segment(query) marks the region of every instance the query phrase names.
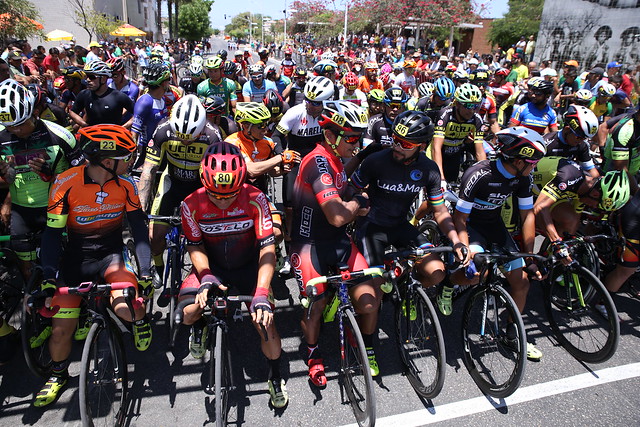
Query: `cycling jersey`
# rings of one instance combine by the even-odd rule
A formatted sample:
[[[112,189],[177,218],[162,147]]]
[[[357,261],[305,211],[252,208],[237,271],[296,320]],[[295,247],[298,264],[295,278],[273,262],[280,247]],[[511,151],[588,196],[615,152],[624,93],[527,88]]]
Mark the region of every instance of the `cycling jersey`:
[[[315,118],[308,114],[306,109],[306,105],[303,103],[290,108],[284,115],[276,127],[276,131],[273,136],[274,141],[278,139],[283,147],[297,151],[304,157],[314,149],[317,143],[321,142],[323,139],[321,128],[318,122],[319,117]],[[287,144],[282,144],[281,138],[287,136]]]
[[[157,99],[148,94],[143,94],[138,100],[135,105],[133,122],[131,130],[139,135],[138,144],[145,147],[154,133],[160,121],[169,115],[169,111],[165,99]]]
[[[263,78],[263,82],[261,87],[257,87],[252,80],[247,81],[243,86],[242,93],[244,97],[250,97],[250,102],[256,102],[261,103],[267,90],[278,90],[276,84],[272,81]]]
[[[61,103],[65,104],[66,108],[71,108],[76,99],[77,95],[77,94],[72,91],[69,89],[65,89],[62,93],[60,97],[60,103]],[[85,83],[81,83],[81,87],[79,92],[77,93],[79,94],[81,91],[86,89],[86,85]]]
[[[370,117],[368,124],[367,129],[363,135],[363,146],[365,147],[373,143],[375,143],[384,146],[391,146],[393,141],[392,136],[392,122],[383,114],[378,114]]]
[[[365,76],[360,76],[358,83],[358,89],[366,94],[370,92],[371,90],[375,89],[384,90],[384,86],[381,80],[377,78],[373,83]]]
[[[64,109],[63,109],[57,105],[49,103],[46,103],[44,110],[41,113],[39,119],[46,120],[55,123],[71,131],[71,129],[68,116]]]
[[[634,176],[640,169],[640,126],[632,113],[608,121],[610,132],[607,138],[604,154],[605,160],[605,170],[608,171],[613,169],[612,163],[614,160],[619,161],[629,161],[628,172]]]
[[[570,145],[565,142],[562,130],[548,133],[542,136],[547,146],[546,156],[557,156],[567,158],[579,162],[583,170],[589,170],[594,168],[595,166],[590,154],[588,142],[584,141],[575,146]]]
[[[107,86],[115,90],[119,90],[121,92],[125,94],[135,103],[139,95],[139,88],[137,84],[130,80],[127,80],[127,84],[124,85],[121,89],[117,89],[114,81],[111,78],[107,80]]]
[[[351,183],[357,188],[362,190],[366,187],[370,202],[370,209],[367,220],[378,225],[392,227],[406,222],[408,213],[412,203],[418,193],[424,188],[430,204],[436,206],[444,203],[443,193],[440,180],[440,173],[436,163],[426,157],[425,153],[419,153],[417,160],[408,165],[401,164],[393,159],[393,150],[388,149],[380,151],[369,156],[363,161],[359,169],[351,176]]]
[[[304,86],[299,86],[297,82],[292,85],[287,98],[286,101],[291,107],[303,103],[305,98],[303,90]]]
[[[428,115],[432,122],[435,123],[437,118],[442,110],[449,107],[451,103],[451,100],[447,100],[443,105],[437,106],[433,105],[431,101],[431,96],[427,97],[421,97],[418,101],[415,107],[415,110],[423,112]]]
[[[196,182],[200,185],[199,169],[202,158],[209,145],[222,141],[222,136],[217,126],[207,123],[203,131],[195,141],[186,144],[177,138],[171,128],[168,118],[164,118],[159,124],[147,146],[145,160],[154,165],[159,165],[161,170],[166,168],[169,178],[184,182]]]
[[[480,108],[478,112],[481,118],[489,120],[493,120],[497,119],[497,115],[496,100],[492,94],[486,93],[481,102]]]
[[[178,86],[184,90],[185,94],[194,94],[197,92],[197,88],[198,84],[197,84],[193,81],[191,77],[183,77],[179,82]]]
[[[507,127],[509,126],[509,121],[513,113],[515,106],[524,105],[530,101],[528,91],[522,90],[517,89],[514,94],[509,97],[506,101],[499,105],[498,110],[498,122],[500,126]]]
[[[557,126],[557,116],[554,110],[546,104],[542,109],[540,109],[530,102],[527,103],[516,108],[515,108],[510,121],[510,125],[515,126],[523,126],[537,132],[542,136],[547,128],[548,127]]]
[[[340,100],[346,100],[355,103],[355,104],[364,108],[368,108],[367,98],[365,94],[357,88],[352,94],[347,94],[345,87],[341,88],[339,96]]]
[[[220,83],[216,85],[212,83],[210,79],[208,79],[197,85],[197,95],[199,96],[208,97],[216,95],[222,97],[225,101],[226,114],[228,115],[230,111],[230,102],[237,100],[236,89],[236,83],[232,80],[223,77]]]
[[[498,86],[489,85],[492,94],[495,98],[496,102],[499,107],[501,105],[514,94],[515,90],[513,84],[507,81],[505,84]]]
[[[267,137],[258,141],[253,141],[247,138],[241,132],[237,132],[225,138],[225,141],[230,143],[239,147],[243,155],[248,161],[257,162],[264,161],[269,159],[280,153],[272,139]],[[265,174],[252,180],[251,184],[255,186],[262,191],[266,193],[268,176]]]
[[[290,80],[287,76],[281,75],[279,79],[274,82],[273,82],[276,86],[277,90],[280,95],[282,95],[287,86],[291,83],[291,78]]]
[[[585,175],[578,164],[568,159],[561,157],[545,157],[537,164],[532,176],[534,184],[533,188],[534,194],[539,192],[555,201],[576,201],[580,212],[583,208],[579,202],[578,189],[585,180]]]
[[[54,123],[44,120],[38,120],[34,131],[27,139],[19,139],[5,129],[0,130],[1,160],[10,162],[12,157],[16,173],[15,181],[9,186],[12,204],[28,207],[47,207],[51,178],[69,168],[70,164],[75,166],[82,163],[84,159],[80,147],[76,147],[76,140],[69,131]],[[50,174],[43,177],[31,171],[27,161],[38,157],[45,158]]]
[[[288,77],[292,77],[296,63],[291,59],[286,59],[286,58],[281,61],[281,66],[282,74]]]
[[[416,86],[416,80],[413,74],[407,76],[404,72],[403,72],[396,76],[393,85],[402,88],[405,92],[411,96],[413,91]]]
[[[257,188],[245,183],[237,197],[228,208],[223,210],[218,208],[210,201],[205,189],[201,188],[187,197],[182,205],[182,225],[183,231],[189,245],[204,245],[209,261],[212,266],[229,270],[244,266],[247,261],[256,257],[256,253],[262,248],[275,243],[271,214],[266,196]]]
[[[604,116],[611,116],[613,109],[611,102],[606,102],[601,104],[597,102],[597,98],[598,97],[594,96],[588,106],[589,109],[594,112],[600,123],[604,122]]]
[[[78,115],[83,111],[85,111],[84,119],[88,125],[105,124],[114,124],[121,125],[124,123],[123,116],[123,109],[134,114],[134,105],[132,100],[125,94],[119,91],[107,87],[106,92],[99,96],[89,89],[85,89],[78,94],[71,110]]]

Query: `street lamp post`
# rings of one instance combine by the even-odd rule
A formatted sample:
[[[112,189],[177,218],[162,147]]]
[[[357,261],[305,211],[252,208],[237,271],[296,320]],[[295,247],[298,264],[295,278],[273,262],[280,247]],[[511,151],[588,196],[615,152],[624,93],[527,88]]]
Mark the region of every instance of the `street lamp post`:
[[[343,50],[346,50],[347,38],[348,15],[348,0],[345,0],[345,8],[344,27],[343,46]]]

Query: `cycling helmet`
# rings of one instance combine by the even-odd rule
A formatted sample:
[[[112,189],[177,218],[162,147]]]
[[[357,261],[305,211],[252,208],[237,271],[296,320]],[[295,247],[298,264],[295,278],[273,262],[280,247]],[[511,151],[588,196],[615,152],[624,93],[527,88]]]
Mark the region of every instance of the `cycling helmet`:
[[[164,53],[164,49],[163,49],[156,47],[152,49],[149,56],[151,58],[162,58],[165,52]]]
[[[202,97],[199,98],[206,111],[207,114],[216,115],[214,116],[225,114],[226,112],[226,104],[224,98],[217,95]]]
[[[272,64],[269,64],[265,69],[264,74],[266,78],[275,78],[275,77],[277,74],[276,66]]]
[[[244,52],[240,50],[236,50],[234,53],[234,56],[244,56],[243,53]]]
[[[334,96],[334,86],[333,82],[329,79],[325,77],[321,76],[315,76],[307,81],[303,90],[305,98],[310,101],[323,101],[328,100]]]
[[[483,70],[473,70],[469,75],[469,77],[470,81],[474,82],[474,84],[480,83],[484,83],[488,82],[489,78],[489,74],[487,71]]]
[[[151,57],[148,61],[148,65],[157,64],[165,64],[165,63],[162,58],[158,57]]]
[[[403,63],[397,62],[393,64],[393,70],[395,71],[399,71],[399,72],[403,71]]]
[[[124,71],[125,67],[124,61],[123,58],[119,57],[113,57],[108,60],[107,63],[111,68],[112,73],[117,72]]]
[[[599,208],[605,211],[613,211],[621,209],[628,201],[630,197],[630,185],[628,176],[625,171],[609,171],[600,179],[601,199],[599,204]]]
[[[454,97],[457,102],[462,103],[479,103],[482,99],[482,94],[480,90],[477,86],[470,83],[464,83],[459,87],[455,90]]]
[[[508,128],[500,131],[495,134],[501,147],[500,151],[503,158],[510,159],[520,159],[532,161],[539,161],[546,153],[546,146],[540,134],[525,127],[518,126]]]
[[[575,105],[571,104],[568,108],[564,115],[564,125],[568,127],[580,138],[591,138],[597,133],[599,124],[597,116],[588,108],[584,106]]]
[[[298,78],[303,77],[307,78],[307,72],[306,68],[302,67],[296,67],[294,73],[294,77]]]
[[[163,82],[167,80],[171,77],[171,74],[168,67],[163,63],[157,63],[151,63],[146,67],[144,69],[142,74],[146,82],[149,86],[159,86]]]
[[[258,54],[260,57],[267,56],[268,56],[269,52],[266,48],[263,47],[258,50]]]
[[[505,78],[510,74],[510,70],[509,70],[505,68],[500,68],[496,70],[494,74],[495,77],[501,77]]]
[[[384,101],[385,93],[385,92],[380,89],[374,89],[369,92],[367,97],[369,102],[373,101],[374,102],[378,102],[382,103]]]
[[[446,77],[439,77],[436,81],[434,85],[434,93],[440,100],[445,101],[452,98],[456,89],[454,82],[450,79]]]
[[[205,77],[205,75],[203,67],[201,62],[191,62],[189,66],[189,70],[192,77],[206,78]]]
[[[284,50],[284,54],[287,55],[292,55],[293,52],[292,49],[288,48]]]
[[[599,97],[600,96],[607,97],[611,97],[616,94],[616,89],[612,84],[608,83],[605,83],[599,87],[597,91]]]
[[[247,169],[246,164],[238,147],[226,142],[220,142],[209,146],[202,159],[200,165],[200,179],[207,192],[216,195],[230,198],[236,195],[241,189],[245,181],[247,173]]]
[[[356,74],[352,72],[348,72],[345,76],[343,80],[343,82],[345,86],[348,90],[353,90],[357,89],[358,85],[358,78]]]
[[[202,56],[198,55],[195,55],[190,58],[191,63],[198,63],[202,65],[204,63],[204,59]]]
[[[318,62],[317,62],[313,68],[314,73],[318,76],[320,76],[329,73],[334,73],[337,68],[337,64],[334,61],[330,60],[322,60]]]
[[[364,63],[364,68],[366,70],[378,70],[379,68],[377,63],[373,62],[368,62]]]
[[[321,61],[332,61],[332,63],[335,59],[335,54],[331,51],[326,51],[320,56]]]
[[[266,91],[263,100],[264,104],[270,112],[271,117],[277,117],[283,113],[284,106],[282,97],[280,95],[277,90],[270,89]]]
[[[11,78],[0,83],[0,124],[7,126],[18,126],[22,124],[32,116],[35,104],[35,100],[31,92],[24,86]]]
[[[553,83],[544,79],[540,77],[531,77],[527,83],[527,87],[532,91],[539,91],[545,94],[550,94],[553,90]]]
[[[82,128],[78,132],[77,138],[85,156],[92,164],[97,164],[104,159],[113,159],[120,160],[124,159],[136,150],[136,144],[129,130],[119,125],[107,124],[99,124]]]
[[[454,64],[450,64],[445,67],[445,72],[448,73],[455,73],[453,72],[457,71],[457,66],[453,65]]]
[[[169,120],[170,127],[174,133],[176,137],[182,140],[193,141],[201,134],[205,127],[206,123],[206,110],[196,95],[189,94],[176,101],[171,110],[171,114]]]
[[[203,63],[204,68],[211,70],[212,69],[219,69],[223,67],[224,63],[223,59],[217,56],[213,57],[210,57],[204,60],[204,65]]]
[[[323,110],[320,118],[318,122],[322,128],[331,128],[338,129],[345,132],[363,132],[367,129],[368,121],[368,115],[365,109],[352,102],[343,100],[336,101],[325,101]]]
[[[417,63],[415,61],[411,60],[405,60],[403,63],[403,68],[415,68],[417,67]]]
[[[65,69],[61,67],[60,71],[63,76],[71,78],[79,79],[81,79],[79,80],[87,78],[83,70],[77,67],[73,66]]]
[[[430,97],[432,94],[435,88],[434,84],[429,82],[422,82],[418,87],[418,92],[421,98],[422,97]]]
[[[587,89],[579,89],[574,95],[576,101],[581,102],[590,102],[593,97],[593,95],[591,91]]]
[[[394,103],[401,103],[403,104],[407,102],[409,98],[406,92],[404,92],[401,88],[397,87],[391,87],[385,91],[385,95],[382,101],[387,105]]]
[[[108,64],[103,61],[99,60],[94,60],[84,65],[84,70],[85,74],[91,74],[99,76],[111,77],[111,69]]]
[[[241,102],[236,105],[235,121],[239,123],[246,122],[258,125],[263,123],[269,121],[271,117],[271,113],[264,103],[252,102]]]
[[[217,52],[217,56],[221,58],[224,61],[226,61],[228,54],[228,52],[224,49],[222,49]]]
[[[264,68],[262,65],[258,64],[254,64],[250,66],[248,71],[250,75],[258,75],[256,74],[264,75]]]
[[[37,107],[42,104],[42,103],[47,101],[47,95],[40,85],[32,83],[33,84],[28,84],[26,87],[32,95],[34,99],[34,107]]]
[[[65,82],[64,77],[60,76],[56,78],[53,83],[53,86],[56,90],[63,91],[66,89],[66,86]]]
[[[238,68],[237,64],[235,62],[231,61],[226,61],[225,60],[223,73],[228,76],[233,76],[237,74]]]
[[[453,74],[453,78],[454,80],[465,81],[465,82],[469,80],[469,75],[465,70],[461,69],[457,69]]]
[[[434,128],[429,116],[423,112],[419,111],[405,111],[396,117],[392,126],[393,135],[401,139],[415,144],[430,143],[433,136]]]

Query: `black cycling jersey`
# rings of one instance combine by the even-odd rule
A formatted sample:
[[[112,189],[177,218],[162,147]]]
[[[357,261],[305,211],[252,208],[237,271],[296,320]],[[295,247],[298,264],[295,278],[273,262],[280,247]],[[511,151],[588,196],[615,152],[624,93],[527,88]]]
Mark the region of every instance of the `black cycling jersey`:
[[[561,157],[544,157],[537,165],[532,175],[534,184],[533,190],[536,194],[538,189],[544,194],[555,201],[562,200],[575,200],[579,198],[578,190],[585,180],[585,175],[578,164],[568,159]]]
[[[542,136],[547,145],[547,149],[546,156],[557,156],[567,158],[579,162],[584,170],[589,170],[595,167],[590,154],[588,142],[584,141],[575,146],[570,145],[565,142],[562,131],[553,131]]]
[[[447,100],[443,105],[438,106],[432,105],[431,101],[431,97],[421,97],[418,101],[415,107],[415,110],[423,112],[427,114],[433,123],[435,123],[436,119],[442,110],[450,106],[451,100]]]
[[[301,88],[297,83],[294,83],[291,88],[287,98],[286,102],[292,107],[301,103],[304,101],[304,91],[303,93],[304,84]]]
[[[393,141],[392,136],[392,126],[393,122],[383,114],[376,114],[369,119],[368,126],[366,131],[363,136],[363,145],[366,146],[370,144],[375,143],[385,146],[391,146]]]
[[[407,221],[407,217],[411,204],[419,192],[424,188],[429,201],[433,205],[439,205],[444,202],[439,170],[435,162],[427,158],[424,153],[420,153],[415,161],[408,165],[401,164],[393,159],[393,150],[387,149],[368,156],[350,180],[357,189],[363,189],[368,186],[367,191],[370,201],[371,208],[367,217],[369,221],[382,226],[394,226]]]
[[[197,87],[198,83],[194,83],[191,77],[183,77],[179,82],[178,86],[184,90],[185,94],[196,94],[197,90]]]
[[[55,123],[63,127],[67,128],[69,125],[69,119],[67,114],[64,109],[54,104],[46,103],[45,107],[40,115],[40,119],[47,120]]]
[[[100,96],[88,89],[83,90],[78,94],[71,111],[79,115],[83,110],[86,111],[85,120],[89,125],[104,124],[114,124],[121,125],[124,123],[123,118],[123,108],[133,115],[134,111],[134,105],[132,100],[124,93],[114,89],[108,88],[106,92]]]

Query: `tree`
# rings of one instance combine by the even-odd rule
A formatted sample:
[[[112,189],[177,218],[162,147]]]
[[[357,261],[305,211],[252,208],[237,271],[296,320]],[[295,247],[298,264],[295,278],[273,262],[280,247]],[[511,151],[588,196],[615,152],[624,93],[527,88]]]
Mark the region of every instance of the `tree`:
[[[188,40],[200,40],[204,37],[209,37],[213,32],[210,26],[209,14],[213,1],[209,0],[194,0],[192,2],[180,5],[178,19],[178,35]]]
[[[89,0],[68,0],[70,7],[69,12],[74,22],[85,30],[89,36],[89,42],[95,37],[99,38],[106,39],[109,34],[123,24],[123,22],[103,13],[96,11],[93,7],[93,2]]]
[[[497,45],[505,49],[517,42],[521,36],[533,35],[537,36],[540,25],[542,12],[544,4],[544,0],[508,0],[509,10],[502,19],[494,20],[489,31],[488,38],[493,45]]]
[[[34,22],[38,20],[39,16],[37,8],[28,0],[0,0],[0,13],[4,15],[0,22],[0,37],[3,49],[6,45],[8,40],[12,38],[19,39],[26,39],[32,36],[38,35],[42,36],[42,32]]]

